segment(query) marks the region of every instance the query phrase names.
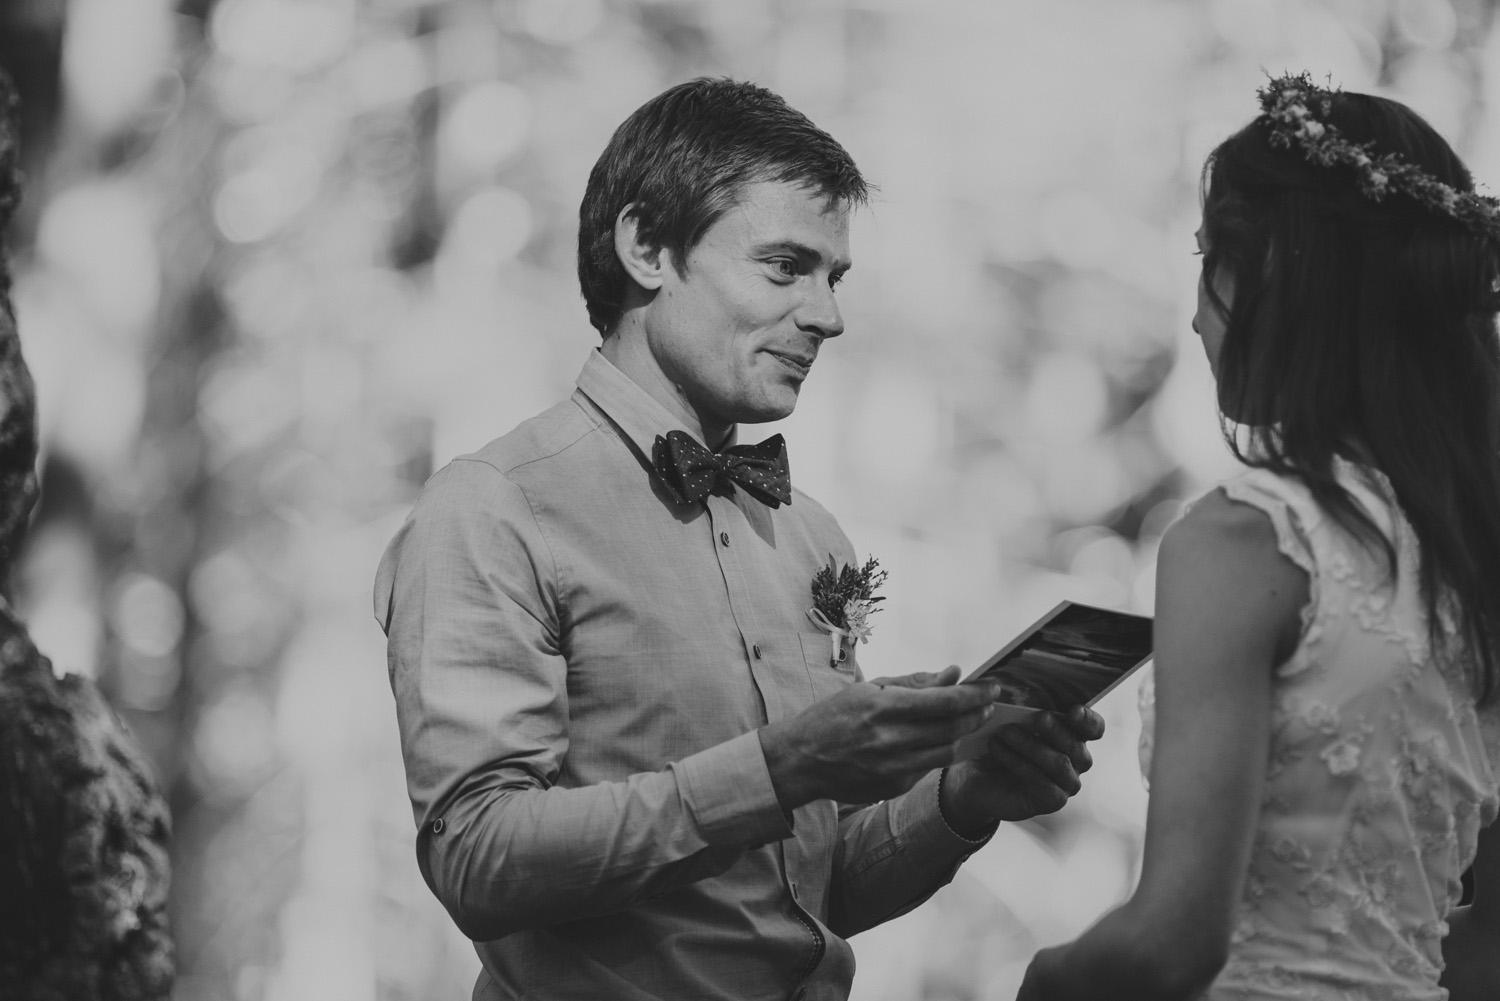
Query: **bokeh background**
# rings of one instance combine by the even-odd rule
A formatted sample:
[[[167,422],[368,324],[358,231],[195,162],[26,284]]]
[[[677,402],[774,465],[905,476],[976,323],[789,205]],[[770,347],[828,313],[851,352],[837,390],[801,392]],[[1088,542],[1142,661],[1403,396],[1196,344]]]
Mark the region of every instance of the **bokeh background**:
[[[1296,69],[1408,101],[1453,141],[1482,178],[1500,179],[1500,39],[1492,3],[1475,0],[362,0],[10,0],[0,7],[0,60],[23,89],[28,190],[12,239],[21,338],[39,388],[45,487],[17,590],[19,607],[58,669],[94,676],[151,754],[176,816],[174,908],[182,1001],[389,1001],[467,998],[478,962],[426,891],[416,870],[382,641],[368,598],[375,563],[427,475],[566,394],[595,339],[572,277],[576,211],[589,167],[619,120],[663,87],[703,73],[752,79],[777,90],[841,140],[882,190],[854,227],[855,267],[841,293],[849,332],[824,352],[786,432],[798,482],[839,514],[856,545],[892,571],[875,639],[860,655],[873,675],[975,664],[1061,597],[1150,611],[1156,541],[1186,500],[1232,468],[1219,438],[1209,376],[1192,333],[1198,170],[1212,144],[1250,118],[1265,74]],[[1131,687],[1102,704],[1111,725],[1084,793],[1055,817],[1006,827],[926,907],[857,939],[856,1001],[1010,999],[1035,948],[1073,936],[1129,891],[1138,869],[1145,798],[1134,755],[1139,724]]]

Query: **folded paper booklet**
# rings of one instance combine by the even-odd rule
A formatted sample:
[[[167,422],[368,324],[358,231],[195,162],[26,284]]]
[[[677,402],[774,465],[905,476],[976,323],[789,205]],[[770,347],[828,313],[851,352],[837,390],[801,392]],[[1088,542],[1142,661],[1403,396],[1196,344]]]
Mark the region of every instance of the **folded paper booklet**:
[[[1006,723],[1024,722],[1042,710],[1063,713],[1075,705],[1091,706],[1152,657],[1152,621],[1150,617],[1063,601],[964,679],[964,684],[982,680],[1000,681],[1004,687],[994,712],[981,728],[960,741],[958,761],[983,754],[990,736]]]

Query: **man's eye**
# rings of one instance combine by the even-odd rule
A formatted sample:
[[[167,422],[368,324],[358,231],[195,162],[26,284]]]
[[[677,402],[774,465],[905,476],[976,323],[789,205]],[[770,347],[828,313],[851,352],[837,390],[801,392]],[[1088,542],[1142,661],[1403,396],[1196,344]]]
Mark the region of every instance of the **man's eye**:
[[[829,279],[829,285],[830,289],[836,289],[844,280],[844,274],[832,274]]]
[[[791,278],[797,277],[799,273],[796,262],[788,258],[774,258],[769,261],[770,266],[780,277]]]

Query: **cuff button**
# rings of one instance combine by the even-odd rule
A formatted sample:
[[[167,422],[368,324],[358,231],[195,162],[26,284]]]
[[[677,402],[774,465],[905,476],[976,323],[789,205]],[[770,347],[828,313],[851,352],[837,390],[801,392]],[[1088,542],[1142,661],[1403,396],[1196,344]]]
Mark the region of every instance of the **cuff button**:
[[[435,835],[442,834],[445,829],[445,822],[443,818],[437,818],[431,822],[430,826],[431,832]]]

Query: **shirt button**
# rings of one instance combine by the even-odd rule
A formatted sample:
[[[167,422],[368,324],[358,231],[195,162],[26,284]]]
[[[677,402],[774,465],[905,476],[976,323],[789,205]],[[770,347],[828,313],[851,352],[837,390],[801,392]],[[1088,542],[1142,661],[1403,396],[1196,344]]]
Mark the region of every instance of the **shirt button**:
[[[431,830],[434,835],[443,833],[445,826],[445,822],[443,818],[437,818],[431,822]]]
[[[728,532],[721,532],[719,537],[723,546],[728,547],[730,543]]]
[[[755,659],[762,659],[762,651],[758,643],[751,646]]]

